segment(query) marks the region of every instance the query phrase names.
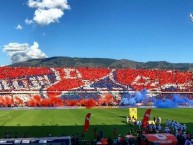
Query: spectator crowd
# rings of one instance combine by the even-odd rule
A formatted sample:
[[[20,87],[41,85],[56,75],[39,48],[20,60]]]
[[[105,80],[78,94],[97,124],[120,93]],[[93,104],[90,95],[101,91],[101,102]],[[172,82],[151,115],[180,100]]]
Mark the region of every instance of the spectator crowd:
[[[182,72],[174,70],[164,70],[128,69],[119,69],[97,68],[49,68],[41,67],[37,68],[33,67],[9,67],[0,67],[0,106],[47,106],[87,106],[89,107],[101,105],[118,105],[121,98],[123,92],[138,91],[145,89],[149,91],[166,92],[192,92],[193,86],[192,73],[187,71],[186,72]],[[110,92],[117,92],[115,94]],[[189,96],[192,98],[192,95]]]

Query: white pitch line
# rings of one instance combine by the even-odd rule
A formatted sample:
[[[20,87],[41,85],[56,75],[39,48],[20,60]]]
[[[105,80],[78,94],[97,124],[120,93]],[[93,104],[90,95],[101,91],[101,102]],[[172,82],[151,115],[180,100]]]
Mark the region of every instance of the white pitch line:
[[[10,113],[11,112],[5,112],[4,114],[0,114],[0,118],[1,117]]]
[[[0,120],[4,120],[12,118],[11,116],[6,116],[2,118],[0,118]]]
[[[10,115],[7,115],[11,112],[7,112],[0,114],[0,120],[4,120],[12,118]]]

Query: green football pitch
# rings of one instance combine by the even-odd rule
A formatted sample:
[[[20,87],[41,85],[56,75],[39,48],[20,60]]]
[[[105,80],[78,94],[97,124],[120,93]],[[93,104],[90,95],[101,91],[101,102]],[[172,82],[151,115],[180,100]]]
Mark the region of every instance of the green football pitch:
[[[117,129],[118,134],[124,135],[128,133],[132,129],[133,131],[134,127],[131,125],[126,124],[126,116],[128,116],[128,108],[121,109],[115,108],[109,109],[64,109],[56,110],[58,109],[50,110],[0,110],[0,138],[6,133],[8,133],[13,137],[17,131],[18,137],[23,137],[24,134],[27,133],[29,137],[38,137],[47,136],[48,133],[52,134],[52,136],[71,135],[76,134],[81,134],[83,131],[85,117],[87,113],[91,113],[90,124],[89,131],[85,133],[85,139],[94,139],[93,129],[97,127],[97,131],[103,130],[104,136],[113,137],[113,132],[114,128],[118,128]],[[152,109],[151,116],[151,121],[155,117],[160,116],[162,119],[162,123],[165,124],[166,119],[170,119],[187,125],[188,131],[193,132],[193,109],[189,108],[171,109]],[[147,109],[138,109],[138,120],[141,120],[146,110]]]

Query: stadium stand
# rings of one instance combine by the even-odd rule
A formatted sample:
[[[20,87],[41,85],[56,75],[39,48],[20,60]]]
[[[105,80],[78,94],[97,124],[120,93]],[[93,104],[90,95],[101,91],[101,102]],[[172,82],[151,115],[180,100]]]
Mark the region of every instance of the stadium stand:
[[[175,70],[160,70],[156,69],[152,70],[140,69],[118,69],[96,68],[47,68],[41,67],[37,68],[31,67],[0,67],[0,106],[6,107],[15,106],[29,106],[33,107],[38,106],[87,106],[93,106],[92,103],[95,105],[112,105],[119,104],[122,97],[124,93],[131,92],[140,91],[144,89],[150,92],[159,92],[168,93],[166,92],[175,93],[186,92],[188,93],[193,91],[192,72],[182,72]],[[192,95],[186,95],[186,97],[192,98]]]

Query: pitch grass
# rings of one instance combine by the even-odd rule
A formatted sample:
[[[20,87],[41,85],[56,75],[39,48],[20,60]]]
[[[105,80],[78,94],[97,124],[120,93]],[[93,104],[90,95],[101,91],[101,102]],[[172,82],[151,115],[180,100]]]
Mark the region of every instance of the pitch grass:
[[[131,125],[126,125],[126,117],[128,114],[128,108],[122,109],[75,109],[53,110],[0,110],[0,137],[4,137],[3,136],[5,132],[9,133],[13,137],[16,131],[19,137],[23,137],[23,136],[26,131],[29,137],[42,137],[48,135],[46,134],[51,132],[52,136],[71,135],[78,133],[80,136],[81,132],[82,134],[85,117],[87,113],[91,113],[90,126],[89,131],[85,135],[85,139],[94,139],[94,135],[93,130],[96,126],[97,131],[103,130],[105,136],[113,138],[113,132],[114,128],[117,128],[119,134],[123,135],[127,134],[130,130],[135,128]],[[187,125],[189,131],[193,133],[193,109],[152,109],[151,116],[151,120],[155,115],[155,117],[160,116],[162,119],[162,123],[165,124],[166,119],[171,119],[176,121]],[[146,110],[147,109],[138,109],[138,120],[141,120]]]

